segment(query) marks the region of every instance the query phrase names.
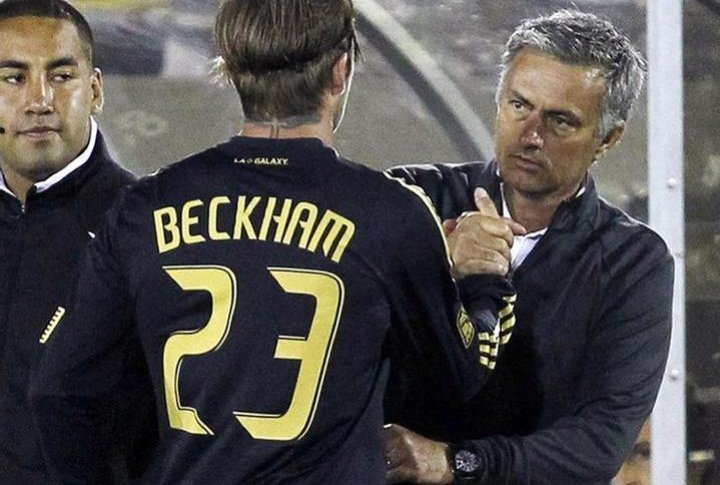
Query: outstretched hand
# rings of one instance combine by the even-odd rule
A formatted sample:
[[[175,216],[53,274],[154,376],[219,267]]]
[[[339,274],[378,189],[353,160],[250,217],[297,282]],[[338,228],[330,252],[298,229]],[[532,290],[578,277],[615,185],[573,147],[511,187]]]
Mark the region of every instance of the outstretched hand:
[[[463,213],[457,220],[447,220],[442,223],[447,237],[450,253],[454,263],[453,273],[455,277],[459,279],[472,274],[488,274],[505,275],[509,271],[511,259],[510,250],[515,235],[523,235],[527,233],[523,226],[508,218],[501,218],[498,213],[493,202],[483,188],[476,188],[474,194],[474,199],[477,211]]]
[[[383,428],[383,441],[387,466],[387,483],[394,483],[407,482],[429,484],[447,484],[453,482],[453,474],[447,459],[448,444],[430,440],[399,425],[389,424]]]

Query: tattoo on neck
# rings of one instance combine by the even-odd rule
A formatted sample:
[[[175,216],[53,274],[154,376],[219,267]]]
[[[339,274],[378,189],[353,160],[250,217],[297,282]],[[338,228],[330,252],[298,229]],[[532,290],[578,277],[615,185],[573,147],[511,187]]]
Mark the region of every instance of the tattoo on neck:
[[[294,116],[282,119],[260,120],[248,120],[248,122],[260,126],[268,127],[270,130],[270,138],[279,138],[281,129],[292,129],[309,124],[315,124],[321,121],[321,118],[319,114],[314,114],[312,115],[308,115]]]

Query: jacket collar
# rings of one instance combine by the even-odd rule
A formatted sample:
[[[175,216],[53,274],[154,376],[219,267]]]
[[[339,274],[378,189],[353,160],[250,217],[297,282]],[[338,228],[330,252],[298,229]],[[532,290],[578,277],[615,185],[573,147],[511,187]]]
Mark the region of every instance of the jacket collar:
[[[88,161],[94,149],[96,142],[98,130],[95,120],[91,116],[90,121],[90,136],[89,141],[85,149],[73,160],[62,169],[43,181],[34,184],[36,193],[41,193],[46,191],[55,185],[59,183],[73,172],[78,169]]]

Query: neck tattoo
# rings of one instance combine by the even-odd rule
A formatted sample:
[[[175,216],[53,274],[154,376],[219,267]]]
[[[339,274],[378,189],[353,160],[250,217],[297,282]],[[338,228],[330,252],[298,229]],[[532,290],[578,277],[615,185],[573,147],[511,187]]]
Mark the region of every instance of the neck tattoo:
[[[262,120],[252,121],[251,122],[259,126],[264,126],[270,129],[269,138],[279,138],[281,129],[293,129],[304,125],[315,124],[319,123],[321,120],[320,114],[314,114],[312,115],[308,115],[292,116],[287,118],[281,119]]]

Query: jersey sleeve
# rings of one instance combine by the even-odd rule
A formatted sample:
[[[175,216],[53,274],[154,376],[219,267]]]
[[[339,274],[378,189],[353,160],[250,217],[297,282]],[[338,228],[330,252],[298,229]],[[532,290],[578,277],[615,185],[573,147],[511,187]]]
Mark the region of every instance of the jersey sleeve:
[[[107,470],[104,464],[108,462],[106,436],[96,431],[107,427],[97,421],[108,418],[102,409],[114,387],[119,382],[128,355],[138,356],[138,349],[129,346],[139,345],[130,332],[130,299],[121,266],[122,256],[119,250],[120,217],[115,209],[111,209],[108,219],[84,253],[68,310],[54,329],[48,329],[46,348],[30,390],[30,400],[46,461],[50,472],[62,483],[108,483]]]
[[[451,275],[452,263],[440,222],[429,199],[422,190],[398,181],[402,188],[412,194],[412,204],[398,234],[401,241],[399,248],[391,258],[393,275],[388,276],[388,281],[397,281],[392,290],[398,303],[393,334],[395,369],[388,392],[390,400],[413,401],[419,393],[435,389],[441,394],[462,403],[478,392],[494,367],[501,347],[510,339],[514,322],[513,306],[515,301],[514,290],[505,277],[479,275],[463,279],[459,287]],[[411,407],[397,402],[391,406]]]

